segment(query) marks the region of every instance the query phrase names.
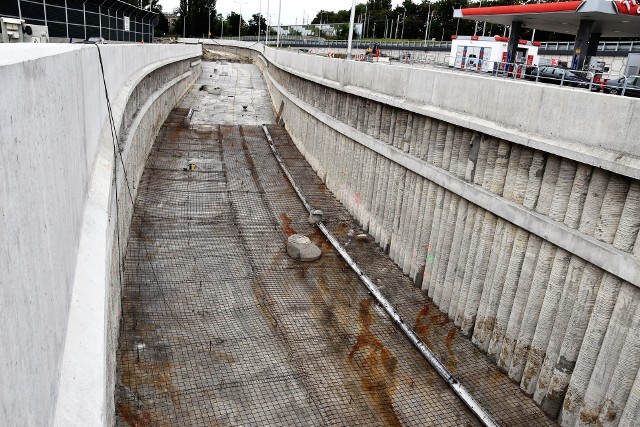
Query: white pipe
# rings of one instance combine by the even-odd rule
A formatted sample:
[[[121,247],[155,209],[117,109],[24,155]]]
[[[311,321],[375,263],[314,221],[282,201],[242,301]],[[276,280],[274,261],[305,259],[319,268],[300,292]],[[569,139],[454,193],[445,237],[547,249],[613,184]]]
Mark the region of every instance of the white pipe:
[[[437,357],[424,343],[408,324],[406,324],[399,314],[382,294],[369,278],[352,259],[345,249],[321,221],[317,226],[342,257],[349,265],[371,294],[408,338],[416,348],[449,385],[463,402],[485,426],[498,427],[497,423],[493,418],[473,397],[448,370]],[[266,126],[262,125],[269,144],[270,148],[284,173],[307,211],[312,212],[312,208],[290,174],[276,148]]]

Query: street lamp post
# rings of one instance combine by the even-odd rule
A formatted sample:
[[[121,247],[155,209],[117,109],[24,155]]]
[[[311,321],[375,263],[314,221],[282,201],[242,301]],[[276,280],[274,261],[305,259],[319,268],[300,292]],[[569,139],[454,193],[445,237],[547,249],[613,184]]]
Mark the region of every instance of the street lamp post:
[[[428,35],[430,32],[432,14],[431,13],[431,2],[429,2],[429,4],[427,20],[425,31],[425,39],[424,41],[426,46]]]
[[[279,48],[280,46],[280,42],[281,22],[281,6],[282,0],[279,0],[278,17],[278,25],[277,38],[276,47]]]
[[[353,36],[354,25],[355,13],[356,0],[352,0],[352,7],[350,17],[350,22],[348,39],[347,60],[351,59],[352,42]]]
[[[234,0],[234,2],[238,4],[240,8],[239,27],[239,36],[238,40],[240,41],[241,40],[241,36],[242,18],[242,5],[248,3],[239,2]]]
[[[270,26],[270,4],[269,0],[267,0],[267,16],[266,23],[267,25],[265,37],[265,43],[268,47],[269,40]]]
[[[261,0],[260,0],[259,7],[258,25],[258,37],[257,41],[258,43],[260,42],[260,38],[261,22]]]
[[[186,5],[186,11],[183,18],[183,39],[187,38],[186,37],[186,20],[188,15],[189,7],[189,1],[187,0]]]

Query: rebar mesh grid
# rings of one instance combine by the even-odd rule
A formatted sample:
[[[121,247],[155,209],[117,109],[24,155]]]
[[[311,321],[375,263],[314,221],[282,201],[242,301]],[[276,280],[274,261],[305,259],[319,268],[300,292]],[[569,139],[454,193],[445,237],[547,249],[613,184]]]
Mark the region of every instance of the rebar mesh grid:
[[[307,222],[307,214],[272,156],[260,126],[219,126],[207,133],[181,127],[184,109],[176,109],[166,122],[149,157],[139,189],[127,252],[118,370],[119,380],[116,397],[118,425],[248,426],[281,425],[430,425],[451,426],[478,425],[477,421],[385,315],[322,235]],[[504,425],[554,425],[541,411],[453,326],[372,241],[355,238],[363,232],[306,163],[282,127],[270,127],[270,131],[296,181],[314,207],[322,209],[329,228],[407,320],[473,394]],[[307,235],[323,249],[322,258],[305,264],[289,259],[284,248],[286,237],[295,232]]]

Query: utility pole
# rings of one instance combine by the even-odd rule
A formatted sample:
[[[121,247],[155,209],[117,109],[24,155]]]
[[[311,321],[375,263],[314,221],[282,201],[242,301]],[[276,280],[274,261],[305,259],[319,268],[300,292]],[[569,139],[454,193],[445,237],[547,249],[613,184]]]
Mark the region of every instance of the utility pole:
[[[425,45],[426,45],[429,32],[430,28],[431,14],[431,2],[429,2],[427,21],[427,22],[425,26],[425,39],[424,41]]]
[[[432,14],[431,9],[431,2],[429,2],[428,15],[427,19],[427,23],[425,33],[425,45],[426,45],[429,33],[430,33],[431,25]]]
[[[278,49],[280,45],[280,41],[281,23],[281,4],[282,0],[279,0],[278,19],[278,24],[277,41],[276,46]]]
[[[406,11],[405,9],[403,13],[402,26],[401,37],[399,38],[403,39],[403,36],[405,24],[406,15]]]
[[[384,34],[383,38],[387,39],[387,35],[388,23],[387,18],[385,15],[385,27]]]
[[[363,34],[366,39],[367,35],[366,31],[368,28],[367,22],[368,6],[368,0],[367,3],[365,5],[365,13],[363,27]]]
[[[223,38],[223,34],[224,22],[223,16],[224,15],[220,14],[218,15],[221,21],[221,39]]]
[[[350,17],[350,22],[348,39],[347,60],[351,59],[352,42],[353,36],[354,24],[355,14],[356,0],[352,0],[352,7]]]
[[[270,24],[270,4],[269,0],[267,0],[267,26],[265,38],[265,43],[267,46],[269,42]]]
[[[186,37],[186,22],[188,14],[189,8],[189,1],[187,0],[186,5],[186,12],[183,18],[183,39],[187,38]]]
[[[211,6],[209,6],[208,11],[208,38],[211,38]]]
[[[262,16],[261,15],[261,0],[260,0],[259,5],[259,9],[258,26],[258,37],[257,41],[259,44],[260,40],[261,20]]]
[[[235,0],[233,1],[238,4],[240,8],[239,25],[239,30],[238,34],[239,34],[238,38],[239,42],[241,39],[241,35],[242,19],[242,5],[248,3],[239,2]]]

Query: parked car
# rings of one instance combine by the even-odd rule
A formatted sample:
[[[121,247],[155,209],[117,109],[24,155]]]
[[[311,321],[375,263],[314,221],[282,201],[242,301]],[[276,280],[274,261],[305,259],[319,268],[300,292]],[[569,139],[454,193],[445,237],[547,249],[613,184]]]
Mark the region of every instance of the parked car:
[[[632,97],[640,97],[640,76],[634,76],[630,77],[621,77],[617,79],[612,79],[608,80],[606,84],[603,88],[603,92],[612,94],[617,95],[621,95],[624,88],[624,95]],[[626,89],[625,86],[625,79],[626,81]]]
[[[584,88],[589,88],[590,83],[590,79],[576,71],[568,69],[548,66],[544,66],[540,67],[534,67],[526,77],[527,79],[535,81],[536,79],[540,82]],[[593,85],[592,90],[597,90],[597,86]]]

